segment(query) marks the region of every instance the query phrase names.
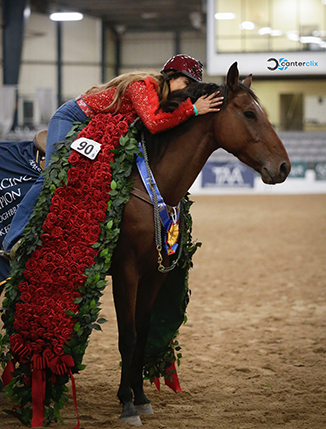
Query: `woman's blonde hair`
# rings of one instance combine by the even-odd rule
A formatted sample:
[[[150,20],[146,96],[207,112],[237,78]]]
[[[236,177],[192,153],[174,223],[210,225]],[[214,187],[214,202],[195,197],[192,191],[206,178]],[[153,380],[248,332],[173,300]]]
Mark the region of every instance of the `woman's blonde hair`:
[[[105,108],[105,110],[111,110],[115,105],[115,113],[119,110],[121,103],[121,98],[130,84],[136,81],[143,80],[149,76],[156,80],[158,84],[158,88],[157,91],[160,105],[165,102],[169,94],[169,86],[161,73],[144,71],[133,71],[135,72],[126,73],[118,76],[114,78],[108,82],[104,84],[98,85],[94,85],[87,90],[85,94],[98,94],[103,92],[113,87],[117,88],[112,101],[110,105]],[[173,76],[174,72],[168,72],[167,75],[172,74]]]

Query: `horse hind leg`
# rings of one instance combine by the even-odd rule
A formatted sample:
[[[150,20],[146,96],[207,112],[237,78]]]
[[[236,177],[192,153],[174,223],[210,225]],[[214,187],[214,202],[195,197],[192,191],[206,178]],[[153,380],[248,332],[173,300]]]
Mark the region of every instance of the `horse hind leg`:
[[[122,412],[120,416],[120,420],[126,423],[136,426],[142,425],[142,423],[139,415],[140,413],[135,406],[133,402],[133,398],[132,391],[130,385],[130,379],[131,359],[133,347],[134,343],[135,345],[136,333],[131,339],[129,334],[124,336],[122,332],[119,336],[119,349],[121,354],[122,360],[121,379],[119,388],[118,393],[118,397],[123,407]]]

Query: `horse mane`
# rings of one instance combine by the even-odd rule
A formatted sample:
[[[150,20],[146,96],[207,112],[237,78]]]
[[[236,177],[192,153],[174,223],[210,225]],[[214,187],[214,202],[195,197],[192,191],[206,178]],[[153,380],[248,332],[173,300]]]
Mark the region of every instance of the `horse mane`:
[[[172,92],[164,104],[161,105],[162,110],[167,112],[171,112],[178,108],[179,104],[183,102],[189,97],[194,104],[197,99],[204,95],[209,95],[215,92],[219,91],[224,98],[224,100],[227,100],[228,90],[226,83],[220,85],[213,83],[203,83],[193,82],[183,89],[174,91]],[[243,91],[249,93],[258,103],[258,98],[252,90],[241,82],[239,82],[238,87]],[[227,103],[223,103],[224,109]]]
[[[192,82],[186,87],[182,89],[174,91],[170,94],[167,100],[160,106],[163,111],[168,112],[172,112],[178,108],[180,104],[190,97],[192,103],[195,103],[197,99],[204,95],[209,95],[215,92],[219,91],[220,95],[224,97],[224,101],[220,108],[226,109],[227,103],[227,99],[229,91],[226,83],[219,85],[215,83]],[[188,130],[191,125],[191,121],[187,120],[181,124],[169,130],[153,135],[144,126],[146,146],[149,158],[151,160],[155,157],[160,157],[163,155],[166,144],[171,141],[176,134],[180,135]],[[249,94],[258,102],[258,98],[252,90],[241,82],[239,82],[238,85],[239,89]]]

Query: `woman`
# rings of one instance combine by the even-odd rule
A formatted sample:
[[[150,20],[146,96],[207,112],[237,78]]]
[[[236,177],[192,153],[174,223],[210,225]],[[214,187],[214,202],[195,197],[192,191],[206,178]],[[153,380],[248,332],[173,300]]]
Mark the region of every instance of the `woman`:
[[[106,84],[93,86],[83,94],[61,106],[54,114],[48,126],[45,166],[49,164],[52,154],[55,150],[54,143],[63,140],[72,127],[73,122],[78,121],[83,122],[87,119],[99,113],[116,113],[125,114],[133,111],[138,115],[150,132],[155,133],[174,127],[194,115],[202,115],[207,113],[219,111],[218,106],[222,103],[223,97],[217,97],[216,93],[209,96],[203,95],[193,105],[189,98],[174,111],[170,113],[164,112],[160,107],[166,100],[170,92],[186,87],[192,81],[200,82],[202,78],[202,63],[187,55],[177,55],[167,60],[160,73],[136,72],[124,74],[115,78]],[[9,252],[22,234],[36,203],[37,198],[41,190],[43,181],[42,176],[28,192],[20,205],[14,217],[10,228],[3,242],[5,251]]]

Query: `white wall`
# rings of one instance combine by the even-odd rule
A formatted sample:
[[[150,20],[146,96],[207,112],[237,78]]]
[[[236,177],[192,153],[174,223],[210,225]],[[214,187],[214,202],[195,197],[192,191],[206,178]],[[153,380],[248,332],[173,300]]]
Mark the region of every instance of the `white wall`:
[[[96,83],[100,83],[101,77],[101,21],[95,18],[85,17],[83,21],[62,23],[63,65],[63,99],[69,99],[74,97]],[[24,41],[22,61],[19,83],[19,91],[22,97],[29,99],[35,99],[36,88],[52,88],[55,94],[57,93],[57,68],[56,23],[51,21],[46,15],[32,13],[28,22]],[[127,31],[121,38],[122,72],[143,68],[159,70],[167,59],[174,54],[175,44],[175,36],[172,32],[162,33],[140,33]],[[326,80],[293,81],[285,79],[281,81],[259,81],[255,79],[255,66],[253,62],[250,70],[253,74],[253,88],[260,99],[263,106],[267,111],[271,121],[278,129],[280,121],[280,93],[301,93],[306,97],[326,97]],[[207,64],[206,51],[206,35],[200,31],[180,33],[180,51],[195,57]],[[107,33],[106,70],[106,81],[114,77],[115,63],[115,36],[108,29]],[[225,78],[229,64],[224,69],[220,76],[207,76],[205,67],[204,77],[206,81],[221,83]],[[245,76],[241,60],[239,66],[241,76]],[[308,114],[310,107],[309,102],[305,110]],[[323,112],[315,112],[316,116],[324,115]],[[0,68],[0,78],[2,78],[2,68]],[[2,54],[0,44],[0,59]]]

